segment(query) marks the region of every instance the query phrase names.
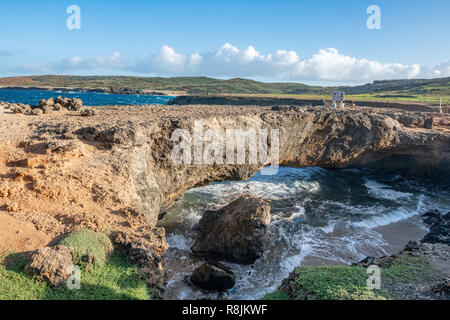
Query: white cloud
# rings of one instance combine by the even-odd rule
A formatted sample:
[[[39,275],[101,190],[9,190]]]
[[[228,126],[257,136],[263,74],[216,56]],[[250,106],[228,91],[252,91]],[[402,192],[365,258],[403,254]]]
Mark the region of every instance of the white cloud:
[[[264,55],[251,46],[242,49],[227,43],[214,52],[185,54],[178,52],[173,48],[167,45],[162,46],[156,53],[133,61],[127,58],[119,52],[115,52],[111,55],[88,59],[77,56],[62,60],[58,63],[38,66],[29,64],[16,68],[25,74],[28,68],[35,73],[39,68],[46,73],[94,72],[94,70],[103,70],[110,74],[128,74],[174,76],[191,76],[195,75],[217,77],[242,77],[271,79],[275,81],[320,81],[360,83],[370,82],[374,80],[412,78],[450,77],[450,62],[447,60],[432,68],[417,64],[385,63],[344,55],[334,48],[322,49],[310,57],[302,58],[296,51],[280,50]]]
[[[219,60],[222,60],[228,63],[234,61],[234,62],[247,63],[252,62],[256,60],[264,60],[264,56],[260,55],[260,54],[253,46],[249,46],[245,49],[241,50],[234,46],[228,43],[227,43],[221,47],[214,56]]]
[[[108,67],[123,67],[123,66],[126,62],[126,58],[119,52],[114,52],[112,55],[108,56],[100,56],[95,58],[95,61],[97,66]]]
[[[359,82],[381,79],[408,78],[413,78],[420,75],[421,69],[421,65],[404,65],[397,63],[389,63],[385,64],[375,61],[370,61],[366,59],[360,59],[340,54],[335,48],[330,48],[323,50],[319,50],[319,52],[308,59],[303,60],[293,64],[293,70],[290,78],[297,79],[301,78],[311,80],[321,80]]]
[[[192,67],[201,63],[203,59],[203,57],[198,53],[194,53],[189,56],[189,67]]]
[[[436,66],[431,70],[430,74],[434,77],[444,77],[450,75],[450,62],[449,60],[445,60],[445,61]]]
[[[299,62],[299,58],[296,52],[295,51],[277,50],[275,54],[269,54],[267,58],[267,61],[276,65],[289,67],[289,66],[297,64]]]

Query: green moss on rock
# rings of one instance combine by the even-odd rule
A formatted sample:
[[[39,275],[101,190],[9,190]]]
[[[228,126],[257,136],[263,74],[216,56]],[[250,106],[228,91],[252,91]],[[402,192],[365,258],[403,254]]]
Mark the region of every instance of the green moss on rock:
[[[395,257],[388,257],[380,261],[381,277],[381,290],[367,288],[367,280],[370,276],[365,267],[357,266],[322,266],[318,267],[306,266],[297,267],[295,270],[279,289],[279,290],[266,295],[263,299],[281,299],[286,300],[290,299],[327,300],[353,300],[406,299],[411,298],[410,287],[415,287],[428,285],[438,280],[442,277],[441,273],[432,268],[427,259],[407,254],[402,254]]]
[[[69,234],[64,239],[60,241],[60,244],[73,249],[72,255],[74,264],[79,265],[84,265],[89,262],[100,265],[104,265],[109,254],[111,254],[113,247],[112,243],[108,236],[102,233],[89,230],[80,230]],[[93,261],[89,260],[93,259]]]
[[[88,273],[86,270],[81,270],[81,285],[80,289],[69,289],[65,286],[58,288],[30,277],[24,272],[24,267],[28,260],[26,255],[22,253],[7,254],[9,255],[0,256],[0,300],[147,300],[153,298],[145,282],[140,276],[137,268],[129,263],[126,257],[115,252],[107,258],[104,265],[94,265]]]

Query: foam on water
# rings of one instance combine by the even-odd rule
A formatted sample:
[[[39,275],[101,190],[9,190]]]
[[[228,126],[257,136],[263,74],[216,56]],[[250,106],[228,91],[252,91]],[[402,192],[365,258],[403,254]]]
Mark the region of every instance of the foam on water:
[[[360,226],[372,229],[378,227],[383,226],[407,219],[417,215],[423,213],[423,207],[424,209],[423,200],[424,196],[419,194],[419,199],[415,210],[408,209],[403,207],[398,208],[391,213],[386,214],[382,215],[376,215],[366,220],[354,223],[355,226]]]
[[[167,239],[170,247],[165,260],[168,273],[168,299],[184,299],[217,298],[217,293],[204,292],[189,285],[186,280],[195,268],[204,262],[192,255],[190,249],[195,240],[195,232],[193,228],[205,210],[218,208],[229,203],[244,193],[272,200],[271,243],[262,257],[256,260],[252,266],[226,263],[236,274],[237,281],[235,287],[224,294],[231,299],[257,299],[276,289],[295,267],[304,263],[305,259],[323,259],[339,264],[348,264],[359,261],[369,255],[374,256],[386,255],[387,242],[375,228],[386,225],[416,216],[431,208],[450,210],[450,201],[445,197],[440,197],[438,192],[428,190],[427,186],[409,181],[399,176],[382,176],[370,171],[358,169],[330,171],[318,168],[295,169],[291,168],[281,168],[276,176],[265,176],[258,174],[246,181],[216,183],[188,191],[169,211],[161,222],[168,232]]]
[[[402,192],[394,190],[387,185],[381,183],[377,183],[376,181],[365,179],[365,181],[364,185],[368,188],[369,192],[370,195],[376,198],[389,200],[398,201],[404,198],[408,198],[412,196],[412,193]]]

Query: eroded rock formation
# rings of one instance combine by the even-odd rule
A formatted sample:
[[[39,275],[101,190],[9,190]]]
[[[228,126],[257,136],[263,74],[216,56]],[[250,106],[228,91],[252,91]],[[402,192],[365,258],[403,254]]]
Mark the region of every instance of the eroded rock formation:
[[[201,122],[204,131],[212,128],[224,133],[228,129],[279,129],[279,164],[296,167],[317,166],[328,168],[360,167],[380,164],[385,169],[403,167],[421,174],[434,174],[448,169],[450,154],[450,131],[439,131],[422,128],[407,128],[394,118],[406,112],[389,111],[383,112],[367,108],[336,110],[325,108],[314,108],[300,107],[295,110],[276,111],[263,107],[182,106],[178,107],[161,106],[139,107],[96,107],[97,117],[73,117],[64,112],[45,114],[38,118],[4,113],[1,119],[2,129],[1,147],[4,151],[1,157],[3,166],[2,187],[7,189],[6,182],[25,181],[31,190],[40,194],[40,198],[70,197],[71,192],[78,202],[83,203],[89,199],[100,205],[102,201],[134,206],[146,215],[149,222],[155,224],[160,214],[188,189],[214,181],[233,179],[246,179],[268,163],[246,164],[175,164],[171,157],[171,152],[176,143],[171,140],[172,133],[179,128],[192,132],[195,122]]]
[[[408,127],[397,120],[398,115],[409,114],[404,111],[359,108],[339,110],[321,107],[302,107],[274,110],[270,107],[252,106],[159,106],[95,107],[96,116],[85,117],[63,108],[59,112],[43,113],[38,117],[26,116],[5,107],[0,115],[0,222],[4,220],[4,216],[34,226],[35,231],[27,235],[29,249],[42,245],[42,240],[34,244],[33,239],[45,239],[83,228],[98,230],[108,229],[116,233],[146,234],[152,245],[137,244],[125,236],[124,247],[138,253],[137,262],[151,260],[151,268],[159,268],[159,257],[168,248],[159,240],[161,231],[154,227],[160,215],[188,189],[215,181],[246,179],[269,163],[243,164],[176,164],[170,156],[176,143],[171,138],[176,129],[183,129],[191,133],[196,122],[200,122],[204,132],[211,128],[223,133],[228,129],[279,130],[279,164],[297,167],[313,166],[336,168],[378,166],[382,169],[410,169],[415,174],[435,174],[448,178],[450,155],[450,134],[447,126],[431,129],[420,127]],[[10,233],[13,228],[6,228],[0,223],[0,239],[24,239]],[[434,116],[437,124],[443,121],[438,114],[426,114],[425,117]]]

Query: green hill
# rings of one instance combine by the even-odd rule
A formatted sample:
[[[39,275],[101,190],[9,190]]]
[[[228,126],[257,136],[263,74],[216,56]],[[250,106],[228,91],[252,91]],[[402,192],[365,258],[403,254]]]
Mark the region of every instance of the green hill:
[[[368,84],[357,86],[324,87],[307,85],[298,83],[267,83],[251,80],[238,78],[226,80],[222,80],[205,77],[176,77],[172,78],[154,77],[150,78],[144,77],[112,76],[63,76],[49,75],[47,76],[35,76],[0,78],[0,87],[29,87],[49,89],[54,88],[61,88],[83,90],[95,90],[122,93],[134,93],[175,92],[179,94],[238,94],[290,96],[329,97],[332,91],[336,90],[345,91],[349,98],[364,99],[413,101],[420,101],[438,104],[441,97],[445,105],[450,103],[450,78],[376,81]]]

